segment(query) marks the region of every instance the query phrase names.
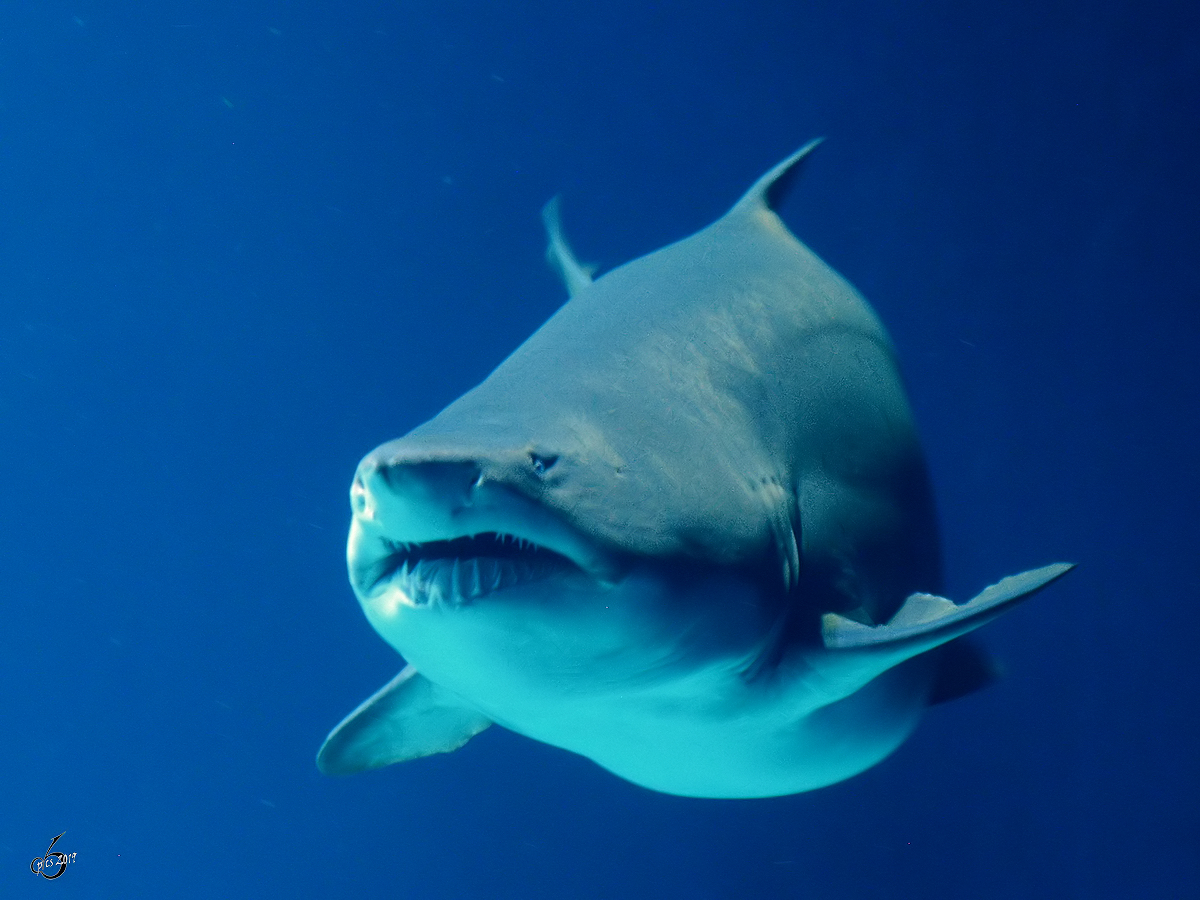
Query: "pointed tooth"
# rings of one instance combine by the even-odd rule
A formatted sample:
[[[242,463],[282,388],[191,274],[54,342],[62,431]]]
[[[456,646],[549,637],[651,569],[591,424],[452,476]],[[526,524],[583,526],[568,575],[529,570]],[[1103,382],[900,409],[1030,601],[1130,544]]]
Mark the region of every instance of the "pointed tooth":
[[[482,594],[482,590],[480,568],[480,564],[478,558],[471,560],[471,597],[474,598],[478,597]]]
[[[472,580],[472,586],[473,596],[478,597],[483,595],[486,591],[487,569],[488,561],[486,557],[482,557],[473,559]]]
[[[487,593],[494,590],[498,574],[499,563],[493,559],[484,558],[480,560],[479,573],[481,588],[481,593]]]
[[[471,563],[470,559],[459,560],[456,564],[456,596],[461,601],[469,600],[471,597],[472,586]]]

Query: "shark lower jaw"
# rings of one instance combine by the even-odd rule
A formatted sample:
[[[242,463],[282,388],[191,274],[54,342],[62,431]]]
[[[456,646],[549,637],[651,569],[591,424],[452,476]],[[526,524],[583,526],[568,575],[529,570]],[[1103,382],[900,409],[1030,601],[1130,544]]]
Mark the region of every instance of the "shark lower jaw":
[[[581,567],[564,555],[519,536],[500,532],[484,533],[416,543],[384,540],[389,551],[376,568],[373,582],[356,586],[364,596],[373,596],[385,591],[396,591],[405,605],[415,608],[464,606],[500,593],[547,581],[585,575]]]

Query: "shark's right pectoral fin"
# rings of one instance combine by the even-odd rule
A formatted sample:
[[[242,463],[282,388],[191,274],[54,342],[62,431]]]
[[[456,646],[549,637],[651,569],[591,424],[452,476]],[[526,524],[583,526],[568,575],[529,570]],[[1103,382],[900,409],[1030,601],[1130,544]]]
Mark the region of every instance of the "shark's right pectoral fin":
[[[317,766],[324,774],[351,774],[433,754],[456,750],[490,725],[491,721],[449,692],[422,677],[413,666],[406,666],[395,678],[363,703],[334,728],[318,751]]]

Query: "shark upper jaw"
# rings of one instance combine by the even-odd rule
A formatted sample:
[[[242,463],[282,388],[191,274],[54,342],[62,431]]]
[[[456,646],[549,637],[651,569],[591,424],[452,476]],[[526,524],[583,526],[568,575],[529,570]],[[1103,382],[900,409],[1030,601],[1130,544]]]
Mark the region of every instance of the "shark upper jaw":
[[[583,577],[601,586],[619,581],[624,568],[614,555],[566,524],[558,516],[502,481],[486,477],[482,464],[469,461],[429,461],[381,462],[374,454],[362,462],[351,490],[353,517],[347,551],[350,579],[363,604],[377,604],[385,593],[409,608],[462,606],[517,587],[551,579]]]

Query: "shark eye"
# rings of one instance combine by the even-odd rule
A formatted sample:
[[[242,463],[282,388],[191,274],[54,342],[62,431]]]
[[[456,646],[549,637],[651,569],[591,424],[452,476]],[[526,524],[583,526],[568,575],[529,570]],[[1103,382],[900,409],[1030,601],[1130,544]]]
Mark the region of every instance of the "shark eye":
[[[545,456],[534,453],[529,453],[530,460],[533,470],[539,476],[544,476],[558,461],[558,456]]]

